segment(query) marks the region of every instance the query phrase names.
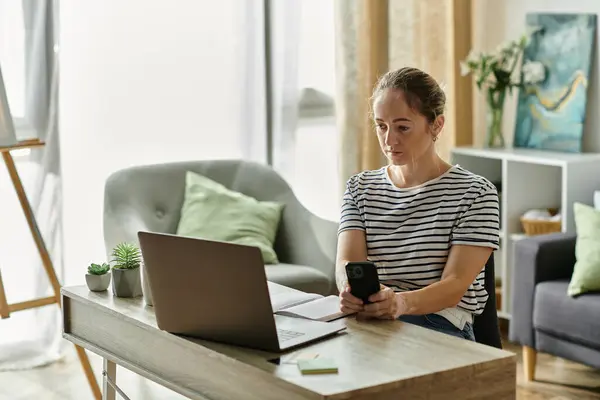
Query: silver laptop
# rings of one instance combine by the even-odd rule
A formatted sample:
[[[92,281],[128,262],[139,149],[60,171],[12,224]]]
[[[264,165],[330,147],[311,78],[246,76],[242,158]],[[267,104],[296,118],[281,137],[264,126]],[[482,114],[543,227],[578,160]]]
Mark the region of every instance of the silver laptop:
[[[171,333],[274,352],[282,351],[335,334],[345,329],[342,323],[331,323],[274,315],[261,252],[257,247],[166,234],[140,231],[138,236],[149,285],[151,289],[157,324],[160,329]]]

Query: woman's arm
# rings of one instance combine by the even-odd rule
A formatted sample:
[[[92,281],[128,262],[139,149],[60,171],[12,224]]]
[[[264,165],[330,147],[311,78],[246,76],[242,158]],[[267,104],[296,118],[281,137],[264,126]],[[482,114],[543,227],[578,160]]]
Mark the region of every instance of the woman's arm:
[[[357,184],[356,182],[357,176],[355,175],[348,180],[342,200],[340,223],[338,231],[338,239],[336,259],[336,285],[340,294],[345,290],[347,282],[347,278],[345,270],[346,262],[367,261],[367,253],[365,227],[364,219],[355,200],[353,189]]]
[[[451,308],[457,306],[467,290],[484,267],[493,250],[492,248],[487,247],[464,245],[456,245],[451,247],[448,259],[440,281],[419,290],[397,293],[398,301],[398,310],[400,314],[409,314],[422,315],[437,312],[446,308]]]
[[[364,306],[364,314],[369,317],[397,318],[406,314],[421,315],[433,313],[457,306],[467,290],[484,267],[493,250],[489,247],[465,245],[456,245],[451,248],[448,260],[440,281],[418,290],[396,293],[389,288],[385,288],[369,298],[373,303]]]
[[[347,262],[367,261],[367,252],[365,231],[358,229],[351,229],[340,232],[338,239],[336,265],[336,282],[338,290],[340,293],[345,289],[347,281],[345,266]]]

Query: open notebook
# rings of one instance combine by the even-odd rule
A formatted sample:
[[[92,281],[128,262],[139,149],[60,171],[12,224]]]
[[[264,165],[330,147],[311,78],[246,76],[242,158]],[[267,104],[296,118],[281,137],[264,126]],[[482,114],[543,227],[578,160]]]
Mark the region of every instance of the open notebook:
[[[333,295],[328,296],[324,296],[317,294],[304,292],[277,284],[273,282],[268,282],[268,286],[273,310],[275,314],[314,320],[327,322],[346,316],[340,311],[339,298]]]

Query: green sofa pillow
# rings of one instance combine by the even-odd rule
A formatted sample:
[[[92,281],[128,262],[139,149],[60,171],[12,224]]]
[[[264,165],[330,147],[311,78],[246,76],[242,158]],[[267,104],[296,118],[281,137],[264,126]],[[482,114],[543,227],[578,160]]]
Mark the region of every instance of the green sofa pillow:
[[[187,171],[186,176],[185,196],[177,229],[177,235],[208,239],[253,246],[260,249],[265,264],[275,264],[279,262],[273,247],[281,216],[283,204],[272,202],[262,202],[243,194],[229,189],[221,184],[201,175]]]
[[[600,211],[582,203],[574,203],[574,216],[575,220],[577,237],[576,242],[576,261],[573,274],[568,289],[569,296],[575,296],[589,292],[600,291]]]

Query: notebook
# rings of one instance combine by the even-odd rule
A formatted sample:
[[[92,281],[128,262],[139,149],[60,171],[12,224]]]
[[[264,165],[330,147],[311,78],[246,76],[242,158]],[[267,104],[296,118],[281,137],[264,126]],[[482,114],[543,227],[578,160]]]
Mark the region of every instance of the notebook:
[[[274,314],[326,322],[332,321],[343,317],[347,315],[340,311],[340,304],[338,296],[331,295],[325,296],[313,293],[307,293],[280,285],[273,282],[268,282],[268,286]]]

